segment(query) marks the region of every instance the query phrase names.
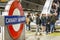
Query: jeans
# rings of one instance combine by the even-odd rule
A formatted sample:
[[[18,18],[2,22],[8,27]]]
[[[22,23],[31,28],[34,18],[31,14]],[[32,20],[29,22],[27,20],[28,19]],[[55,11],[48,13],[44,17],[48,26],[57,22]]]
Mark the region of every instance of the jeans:
[[[47,35],[49,31],[50,33],[50,24],[46,24],[46,31]]]
[[[30,25],[26,24],[26,30],[29,30],[29,26]]]
[[[55,24],[50,24],[50,32],[54,32]]]

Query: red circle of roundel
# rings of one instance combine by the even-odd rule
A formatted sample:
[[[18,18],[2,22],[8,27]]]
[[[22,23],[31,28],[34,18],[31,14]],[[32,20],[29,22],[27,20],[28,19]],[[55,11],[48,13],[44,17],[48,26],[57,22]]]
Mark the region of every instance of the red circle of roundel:
[[[17,31],[14,30],[12,24],[8,25],[8,29],[10,36],[14,39],[16,39],[20,37],[24,26],[24,23],[20,23],[20,29]],[[9,12],[8,16],[13,16],[13,13],[14,9],[18,8],[20,12],[20,15],[23,16],[24,16],[23,10],[21,5],[18,1],[14,1],[11,6]]]

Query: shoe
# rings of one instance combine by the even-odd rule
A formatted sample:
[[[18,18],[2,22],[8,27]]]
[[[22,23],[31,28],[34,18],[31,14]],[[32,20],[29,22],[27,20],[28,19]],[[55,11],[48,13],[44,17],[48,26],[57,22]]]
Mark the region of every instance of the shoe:
[[[49,32],[50,35],[52,32]]]
[[[38,35],[43,35],[41,33]]]

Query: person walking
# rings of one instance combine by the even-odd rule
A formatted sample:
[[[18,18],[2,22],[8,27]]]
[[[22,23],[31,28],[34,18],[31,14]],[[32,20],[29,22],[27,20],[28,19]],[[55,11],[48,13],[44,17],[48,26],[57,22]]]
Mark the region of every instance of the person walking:
[[[49,13],[46,19],[46,33],[47,35],[50,31],[50,25],[51,15]]]
[[[26,20],[26,30],[30,30],[30,22],[29,15],[27,15]]]
[[[42,34],[45,35],[46,31],[46,14],[42,14],[41,20],[42,28]]]
[[[29,20],[30,18],[29,27],[29,31],[30,29],[30,23],[34,21],[33,20],[30,13],[28,13],[29,18],[28,16]]]
[[[50,33],[53,33],[55,28],[55,23],[57,18],[56,17],[54,14],[52,14],[50,22]]]
[[[40,28],[41,22],[40,15],[38,14],[36,14],[36,26],[37,24],[36,31],[36,36],[39,32],[40,35]]]

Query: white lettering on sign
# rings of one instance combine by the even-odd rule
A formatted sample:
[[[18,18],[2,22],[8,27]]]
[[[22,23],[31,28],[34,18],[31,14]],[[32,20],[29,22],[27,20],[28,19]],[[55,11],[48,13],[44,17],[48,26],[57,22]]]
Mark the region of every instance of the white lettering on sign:
[[[5,25],[13,24],[17,24],[20,23],[25,22],[25,16],[5,16]]]
[[[6,23],[15,22],[18,20],[15,18],[6,18]]]
[[[21,21],[25,21],[25,17],[21,18],[19,18],[18,21],[20,22]]]

